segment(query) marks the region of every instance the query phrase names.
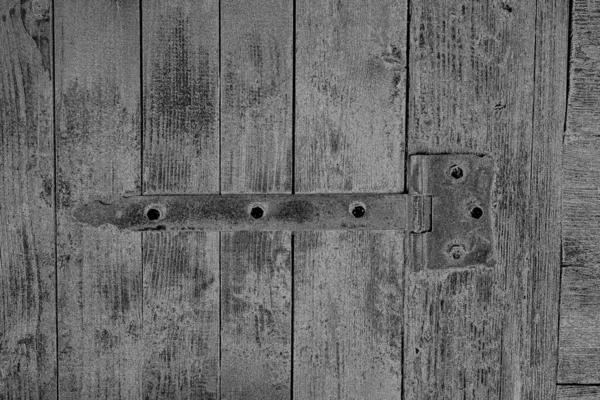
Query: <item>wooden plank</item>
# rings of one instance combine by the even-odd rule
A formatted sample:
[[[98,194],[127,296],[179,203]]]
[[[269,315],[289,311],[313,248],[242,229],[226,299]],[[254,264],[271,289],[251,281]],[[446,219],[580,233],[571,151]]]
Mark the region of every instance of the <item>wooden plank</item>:
[[[600,400],[600,386],[577,386],[559,385],[557,389],[557,400],[568,400],[572,399],[583,400]]]
[[[122,233],[111,227],[89,228],[72,220],[71,211],[76,204],[94,199],[141,193],[140,163],[139,6],[137,0],[128,2],[61,0],[55,3],[56,60],[58,237],[59,398],[64,399],[139,398],[141,393],[142,276],[140,234]]]
[[[297,192],[402,192],[404,185],[404,138],[406,43],[406,3],[388,0],[371,4],[357,0],[312,2],[304,0],[297,2],[296,75],[295,144],[296,180]]]
[[[219,88],[219,2],[215,0],[204,0],[200,1],[184,0],[168,1],[164,0],[145,3],[142,8],[143,52],[144,128],[143,151],[144,193],[171,194],[202,193],[218,191],[219,179]]]
[[[394,1],[366,2],[355,0],[312,2],[305,0],[296,3],[296,43],[295,186],[298,193],[323,192],[402,192],[404,188],[404,122],[406,47],[406,3]],[[346,232],[300,233],[295,240],[293,394],[298,399],[321,398],[399,398],[402,394],[401,338],[402,332],[402,287],[403,265],[401,232]]]
[[[8,399],[56,399],[56,345],[54,223],[54,176],[52,70],[52,16],[47,4],[11,1],[0,2],[0,221],[0,337],[0,397]]]
[[[600,215],[600,207],[597,203],[600,184],[597,171],[600,166],[600,120],[598,116],[600,73],[597,66],[600,61],[600,22],[598,18],[600,11],[600,1],[587,1],[575,0],[572,4],[572,31],[570,75],[570,85],[563,166],[565,175],[563,197],[563,267],[563,278],[561,298],[561,309],[558,375],[558,381],[562,383],[600,383],[600,340],[600,313],[597,308],[599,299],[596,293],[600,270],[600,252],[598,246]]]
[[[179,0],[147,2],[142,6],[143,36],[143,53],[144,123],[143,148],[144,193],[169,194],[217,193],[219,188],[219,141],[218,136],[219,106],[218,77],[219,65],[219,16],[218,1],[212,0],[195,1]],[[144,262],[144,270],[157,271],[167,282],[152,287],[151,275],[144,273],[144,285],[149,287],[144,296],[144,315],[151,315],[144,327],[145,342],[162,342],[163,353],[146,357],[143,374],[143,396],[151,398],[192,398],[219,399],[219,289],[218,260],[219,233],[213,232],[202,235],[195,233],[178,234],[171,233],[143,234]],[[176,310],[175,315],[169,314],[168,309]]]
[[[170,234],[157,233],[144,234],[143,250],[144,268],[144,369],[143,392],[144,398],[155,399],[217,399],[219,364],[219,334],[218,295],[219,289],[218,234],[194,233]]]
[[[402,360],[403,234],[388,232],[349,232],[332,231],[324,232],[303,233],[297,236],[294,265],[294,399],[389,399],[400,398],[402,382]]]
[[[239,232],[231,234],[223,234],[221,251],[222,273],[221,301],[222,317],[222,366],[221,387],[223,399],[285,399],[290,397],[291,315],[291,232],[260,233],[248,232]]]
[[[407,397],[512,398],[555,398],[557,308],[560,232],[560,157],[565,108],[568,4],[550,1],[527,3],[485,2],[465,4],[428,0],[411,3],[408,153],[472,151],[491,154],[496,160],[495,219],[497,265],[493,271],[475,267],[472,271],[450,271],[439,284],[432,284],[430,275],[414,264],[407,278],[405,364]],[[438,304],[428,313],[420,313],[424,304]],[[447,318],[443,310],[453,310],[454,318]],[[479,297],[482,301],[463,304]],[[435,348],[443,342],[445,351]]]
[[[598,310],[600,303],[600,295],[598,289],[600,282],[600,271],[597,267],[571,267],[563,269],[562,280],[561,306],[558,377],[558,383],[591,384],[600,382],[600,314]]]
[[[244,1],[226,0],[221,2],[221,78],[222,82],[221,119],[221,185],[223,193],[290,192],[292,187],[292,125],[293,119],[292,110],[293,56],[292,52],[293,4],[292,0],[260,0]]]
[[[226,193],[287,193],[291,191],[293,178],[292,169],[293,149],[292,145],[293,21],[293,1],[259,0],[246,1],[226,0],[221,2],[221,95],[221,190]],[[222,336],[221,390],[223,399],[285,399],[290,397],[291,373],[291,233],[239,232],[235,233],[222,233],[221,254],[222,286],[221,304]]]

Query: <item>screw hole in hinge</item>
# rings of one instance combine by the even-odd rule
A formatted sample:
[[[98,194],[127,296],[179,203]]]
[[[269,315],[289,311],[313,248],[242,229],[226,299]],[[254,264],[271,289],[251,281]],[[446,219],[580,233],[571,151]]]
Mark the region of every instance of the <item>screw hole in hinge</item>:
[[[158,209],[154,208],[150,208],[147,212],[146,214],[147,218],[151,221],[154,221],[160,219],[161,215],[160,211]]]
[[[452,165],[449,170],[450,175],[455,179],[457,180],[462,178],[464,175],[463,169],[460,166],[456,165]]]
[[[366,206],[361,202],[355,202],[350,205],[350,213],[356,218],[361,218],[365,215],[366,211]]]
[[[258,204],[257,204],[250,206],[250,211],[249,213],[251,217],[255,219],[259,219],[263,217],[264,215],[264,210],[262,206]]]
[[[476,206],[472,208],[470,212],[471,217],[475,219],[480,219],[483,215],[483,211],[481,207],[477,206]]]

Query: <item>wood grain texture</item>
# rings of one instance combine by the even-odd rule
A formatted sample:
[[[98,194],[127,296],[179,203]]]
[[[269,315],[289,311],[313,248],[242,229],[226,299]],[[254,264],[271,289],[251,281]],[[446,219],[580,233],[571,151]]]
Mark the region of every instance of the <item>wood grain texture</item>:
[[[221,259],[222,277],[221,281],[222,339],[222,362],[221,393],[222,399],[285,399],[290,397],[291,321],[291,232],[258,233],[248,231],[222,235]]]
[[[404,184],[404,130],[406,71],[406,3],[388,0],[372,3],[355,0],[313,2],[303,0],[296,3],[296,100],[295,176],[297,192],[349,192],[353,191],[402,192]]]
[[[219,46],[219,17],[218,0],[197,1],[179,0],[144,3],[142,9],[143,28],[144,148],[143,155],[144,193],[168,194],[217,193],[219,189]],[[146,358],[143,375],[144,396],[151,398],[196,398],[219,399],[219,235],[216,231],[204,234],[190,233],[143,234],[144,270],[144,312],[145,318],[144,335],[146,344],[160,346],[161,350],[157,355],[151,350]]]
[[[221,2],[221,188],[223,193],[290,193],[292,188],[292,148],[293,18],[293,1],[259,0],[246,1],[226,0]],[[221,302],[222,332],[221,395],[223,399],[285,399],[290,397],[291,371],[291,298],[291,233],[245,232],[221,234],[221,269],[222,273]]]
[[[0,221],[0,367],[0,399],[56,399],[56,345],[54,215],[54,176],[52,73],[52,18],[50,9],[43,2],[17,1],[0,1]]]
[[[141,193],[140,161],[139,6],[137,1],[97,1],[61,0],[55,2],[56,62],[58,233],[58,263],[59,395],[61,399],[139,398],[141,393],[142,276],[140,235],[123,233],[109,227],[87,228],[74,221],[70,214],[75,204],[98,198],[107,200],[112,196]]]
[[[401,397],[402,375],[403,234],[390,232],[349,232],[332,231],[299,233],[295,241],[294,276],[294,399],[392,399]]]
[[[217,192],[219,184],[219,2],[215,0],[149,1],[142,6],[143,37],[144,143],[143,157],[144,193],[164,193],[177,194]]]
[[[402,192],[404,185],[404,130],[406,70],[406,2],[391,1],[367,2],[355,0],[312,2],[304,0],[296,3],[296,39],[295,188],[298,193],[323,192]],[[298,399],[327,398],[361,399],[366,398],[399,398],[402,394],[402,284],[403,270],[402,247],[403,235],[397,232],[309,232],[298,234],[294,251],[294,303],[293,394]]]
[[[515,398],[547,399],[555,397],[557,339],[556,334],[559,281],[560,221],[560,158],[565,109],[568,8],[566,3],[547,1],[532,3],[485,2],[463,3],[425,0],[411,3],[408,153],[465,151],[491,154],[496,159],[495,220],[497,266],[493,270],[451,271],[440,284],[432,285],[431,278],[415,265],[407,278],[405,364],[407,397]],[[423,316],[418,309],[439,296],[439,304],[432,312]],[[475,295],[485,300],[465,306],[464,300]],[[424,326],[432,326],[427,335],[437,340],[421,340]],[[444,309],[455,310],[455,319],[447,319]],[[443,343],[449,353],[437,351],[435,343]],[[423,344],[418,353],[410,345],[419,342]]]
[[[559,383],[591,384],[600,382],[600,315],[598,311],[600,304],[600,293],[598,289],[600,282],[600,271],[594,266],[589,267],[571,267],[563,269],[560,316],[560,332],[558,378]]]
[[[219,351],[219,285],[218,234],[197,232],[176,234],[152,233],[144,234],[143,250],[144,270],[144,364],[143,397],[149,399],[218,399]]]
[[[221,2],[221,77],[222,83],[221,96],[221,185],[223,193],[260,192],[290,192],[293,178],[292,173],[292,101],[293,65],[292,43],[293,17],[291,0],[261,0],[245,1],[227,0]]]
[[[570,74],[570,84],[563,165],[564,171],[563,216],[563,275],[561,306],[558,381],[562,383],[600,383],[600,340],[600,314],[598,307],[597,287],[600,277],[600,251],[598,246],[600,215],[600,207],[597,200],[600,192],[600,180],[598,176],[600,165],[600,119],[597,114],[600,103],[600,22],[598,18],[600,11],[600,1],[588,1],[574,0],[572,6],[572,36]]]
[[[600,386],[577,386],[559,385],[557,389],[557,400],[596,400],[600,400]]]

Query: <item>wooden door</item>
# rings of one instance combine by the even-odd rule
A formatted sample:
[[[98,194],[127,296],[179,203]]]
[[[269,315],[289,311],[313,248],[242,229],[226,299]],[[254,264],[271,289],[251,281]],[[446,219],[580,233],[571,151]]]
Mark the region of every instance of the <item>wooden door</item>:
[[[559,311],[561,260],[587,260],[594,255],[593,235],[579,236],[568,222],[573,214],[561,213],[563,145],[568,88],[571,111],[590,107],[569,121],[582,121],[597,112],[592,95],[568,86],[569,4],[563,1],[446,0],[197,0],[21,0],[0,0],[0,217],[0,399],[556,399],[557,383],[599,383],[597,372],[578,382],[565,366],[583,359],[569,359],[570,333],[562,310],[559,364]],[[406,164],[409,154],[486,153],[495,159],[493,203],[496,264],[492,267],[427,269],[412,260],[404,249],[404,233],[395,231],[255,232],[128,232],[106,225],[97,228],[78,223],[71,214],[76,205],[95,199],[107,202],[130,195],[265,193],[406,193]],[[574,166],[573,154],[593,157],[593,128],[565,144],[565,166]],[[566,268],[561,310],[577,308],[570,285],[593,271]],[[574,0],[575,28],[590,29],[590,2]],[[579,237],[576,252],[561,251],[561,219],[571,237]],[[583,66],[597,75],[597,66],[576,52],[582,65],[572,63],[570,80],[576,83]],[[587,194],[574,190],[566,209],[572,211]],[[581,390],[577,387],[558,386],[564,399]],[[566,175],[565,183],[577,184],[579,166]],[[597,40],[581,51],[596,57]],[[589,157],[586,172],[597,165]]]

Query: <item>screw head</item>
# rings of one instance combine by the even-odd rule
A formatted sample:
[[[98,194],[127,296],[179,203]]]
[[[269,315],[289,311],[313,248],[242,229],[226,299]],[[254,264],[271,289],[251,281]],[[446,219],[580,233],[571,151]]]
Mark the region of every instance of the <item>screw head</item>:
[[[463,258],[465,256],[466,252],[466,251],[463,245],[453,245],[449,248],[448,253],[451,258],[455,260],[459,260]]]

